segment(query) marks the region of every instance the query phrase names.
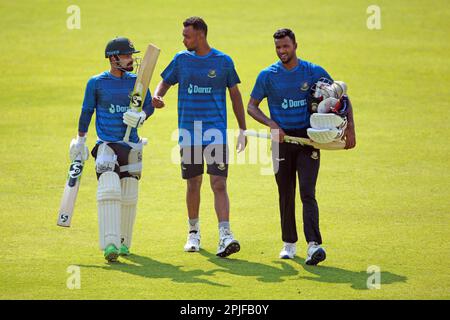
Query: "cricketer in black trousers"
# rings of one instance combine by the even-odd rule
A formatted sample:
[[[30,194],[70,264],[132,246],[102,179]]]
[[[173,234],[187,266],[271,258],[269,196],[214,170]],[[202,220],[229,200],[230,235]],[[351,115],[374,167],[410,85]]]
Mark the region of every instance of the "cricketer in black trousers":
[[[273,142],[272,146],[274,171],[278,187],[283,247],[280,253],[280,258],[295,258],[297,237],[295,213],[296,182],[298,174],[300,196],[303,206],[303,228],[308,247],[305,263],[314,266],[326,258],[325,250],[321,247],[322,241],[319,225],[319,211],[315,195],[316,184],[320,165],[320,151],[312,147],[296,145],[282,142],[285,135],[300,137],[307,137],[306,130],[309,126],[311,94],[313,85],[323,77],[332,82],[332,78],[322,67],[298,58],[296,54],[297,45],[294,33],[288,29],[279,29],[274,35],[275,46],[279,61],[262,70],[257,79],[249,102],[247,111],[254,119],[270,128]],[[356,142],[354,129],[353,116],[350,103],[347,128],[345,135],[347,149],[354,147]],[[270,118],[265,115],[259,107],[260,102],[266,97],[270,113]]]
[[[315,196],[316,183],[318,176],[320,164],[320,151],[310,146],[304,146],[288,143],[278,144],[278,152],[272,153],[275,172],[275,176],[278,188],[280,213],[282,233],[282,241],[289,243],[296,243],[298,239],[295,215],[296,181],[298,176],[300,196],[303,206],[303,227],[305,238],[308,243],[315,242],[322,245],[322,239],[319,226],[319,211],[317,202]],[[306,130],[285,130],[285,133],[290,136],[306,137]],[[273,146],[272,151],[277,150]]]

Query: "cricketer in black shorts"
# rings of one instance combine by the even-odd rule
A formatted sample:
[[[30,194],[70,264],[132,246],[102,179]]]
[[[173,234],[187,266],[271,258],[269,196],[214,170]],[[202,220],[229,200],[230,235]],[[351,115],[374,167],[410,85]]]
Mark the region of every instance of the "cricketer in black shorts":
[[[224,177],[228,177],[228,168],[229,156],[228,147],[225,143],[221,145],[213,145],[191,146],[184,146],[180,147],[181,169],[181,174],[183,179],[190,179],[198,176],[204,174],[204,168],[205,162],[207,167],[207,173],[211,175]]]
[[[227,187],[228,164],[227,157],[227,122],[226,93],[228,89],[234,111],[240,130],[237,146],[238,152],[244,150],[246,143],[246,139],[243,133],[246,128],[245,121],[245,113],[238,85],[240,81],[232,60],[228,55],[214,48],[210,47],[207,41],[207,25],[201,17],[190,17],[183,22],[183,42],[187,50],[177,53],[171,62],[161,74],[162,80],[157,87],[152,102],[156,108],[164,107],[163,97],[171,86],[178,85],[178,126],[181,140],[182,131],[194,139],[190,141],[180,141],[181,166],[182,176],[187,182],[186,200],[188,215],[188,223],[189,231],[184,249],[187,252],[198,252],[200,248],[200,229],[199,218],[200,192],[203,176],[205,161],[207,166],[211,188],[214,194],[214,206],[219,223],[219,243],[216,255],[220,257],[225,257],[240,251],[240,245],[232,234],[229,221],[230,209]],[[207,139],[208,134],[213,132],[221,136],[220,141]],[[213,152],[208,152],[212,142],[219,146]]]

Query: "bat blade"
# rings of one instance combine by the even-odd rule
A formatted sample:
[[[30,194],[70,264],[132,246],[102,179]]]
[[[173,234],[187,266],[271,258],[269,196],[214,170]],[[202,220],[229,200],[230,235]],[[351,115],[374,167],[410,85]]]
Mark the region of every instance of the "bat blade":
[[[138,71],[136,80],[134,88],[131,94],[130,103],[129,107],[133,110],[139,112],[142,110],[143,105],[151,79],[153,73],[159,56],[160,50],[159,48],[152,44],[149,44],[145,54]],[[128,126],[124,137],[124,141],[127,142],[129,141],[129,137],[132,127]]]
[[[285,136],[284,141],[290,143],[298,144],[311,146],[317,149],[328,150],[341,150],[345,148],[345,141],[341,140],[337,141],[333,141],[328,143],[319,143],[315,142],[308,138],[295,137],[289,136]]]
[[[284,142],[295,144],[306,145],[311,146],[317,149],[330,150],[341,150],[345,148],[345,141],[341,140],[339,141],[335,141],[328,143],[319,143],[315,142],[308,138],[295,137],[286,135],[284,138]],[[243,135],[250,136],[258,137],[260,138],[271,139],[271,134],[257,132],[253,130],[246,130]]]
[[[63,227],[70,227],[75,205],[80,183],[80,181],[84,165],[84,163],[81,159],[81,156],[78,156],[71,164],[69,168],[68,176],[64,190],[60,206],[58,213],[57,225]]]

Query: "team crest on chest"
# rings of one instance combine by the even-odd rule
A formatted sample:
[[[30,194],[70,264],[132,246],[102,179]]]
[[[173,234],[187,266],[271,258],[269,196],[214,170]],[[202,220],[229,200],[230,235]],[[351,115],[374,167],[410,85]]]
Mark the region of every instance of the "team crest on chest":
[[[307,91],[309,89],[309,85],[308,82],[305,81],[302,85],[300,89],[302,90],[300,91]]]
[[[216,70],[212,69],[210,71],[209,69],[208,76],[210,78],[215,78],[216,76]]]

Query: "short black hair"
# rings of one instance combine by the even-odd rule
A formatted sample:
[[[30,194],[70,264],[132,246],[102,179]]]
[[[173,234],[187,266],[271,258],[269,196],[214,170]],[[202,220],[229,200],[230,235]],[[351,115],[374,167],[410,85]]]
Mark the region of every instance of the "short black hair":
[[[194,30],[200,30],[204,32],[205,36],[207,35],[207,25],[203,19],[200,17],[194,16],[186,19],[183,23],[184,27],[192,26]]]
[[[294,42],[292,43],[296,43],[295,35],[293,31],[289,29],[285,28],[284,28],[276,31],[273,36],[274,39],[281,39],[287,36],[288,37]]]

